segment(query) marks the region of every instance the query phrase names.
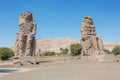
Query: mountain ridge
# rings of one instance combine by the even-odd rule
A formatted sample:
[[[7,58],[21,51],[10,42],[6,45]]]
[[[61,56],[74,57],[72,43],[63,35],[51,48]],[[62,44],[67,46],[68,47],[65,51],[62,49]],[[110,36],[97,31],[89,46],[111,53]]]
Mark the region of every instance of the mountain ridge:
[[[69,50],[70,45],[76,43],[80,43],[80,40],[76,40],[69,37],[58,37],[60,38],[50,39],[50,38],[36,39],[36,53],[40,48],[41,52],[49,51],[60,52],[60,48],[68,48]],[[103,47],[104,45],[104,49],[108,49],[108,50],[112,51],[112,49],[116,46],[120,46],[120,42],[106,42],[108,43],[104,43]],[[11,47],[12,50],[14,50],[14,47]]]

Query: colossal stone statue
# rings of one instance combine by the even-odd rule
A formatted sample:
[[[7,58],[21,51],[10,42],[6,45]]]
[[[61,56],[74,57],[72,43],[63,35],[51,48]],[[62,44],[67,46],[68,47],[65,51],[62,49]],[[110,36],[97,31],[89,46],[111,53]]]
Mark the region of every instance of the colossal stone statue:
[[[15,56],[19,57],[20,58],[23,56],[31,56],[35,55],[35,49],[36,43],[35,39],[36,29],[36,24],[33,17],[32,13],[26,11],[22,13],[20,17],[20,21],[19,24],[20,29],[18,33],[17,31],[17,36],[15,46]]]
[[[82,22],[81,29],[81,34],[82,36],[81,43],[83,50],[82,49],[82,54],[88,56],[89,55],[102,54],[103,52],[103,45],[102,38],[99,36],[97,36],[95,26],[93,22],[92,17],[88,16],[84,18]]]

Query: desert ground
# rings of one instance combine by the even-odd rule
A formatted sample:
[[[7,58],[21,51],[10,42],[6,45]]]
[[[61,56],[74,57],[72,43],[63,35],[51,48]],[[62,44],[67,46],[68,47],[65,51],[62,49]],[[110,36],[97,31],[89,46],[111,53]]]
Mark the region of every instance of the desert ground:
[[[55,57],[51,58],[47,58],[41,59],[41,63],[38,65],[34,65],[26,64],[22,66],[17,65],[15,66],[0,66],[6,68],[4,67],[11,68],[9,67],[16,68],[22,68],[26,69],[26,71],[13,73],[7,74],[0,74],[1,75],[0,78],[1,78],[0,80],[120,80],[120,63],[118,62],[96,62],[90,61],[86,62],[85,60],[81,61],[80,59],[73,59],[69,57],[70,58],[62,57],[53,58]]]

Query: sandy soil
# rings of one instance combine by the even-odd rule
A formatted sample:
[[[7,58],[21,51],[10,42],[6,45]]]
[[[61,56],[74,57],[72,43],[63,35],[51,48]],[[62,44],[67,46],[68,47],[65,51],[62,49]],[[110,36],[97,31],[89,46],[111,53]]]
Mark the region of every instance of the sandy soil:
[[[64,58],[60,59],[59,59],[56,61],[48,62],[47,61],[43,63],[42,63],[39,65],[30,67],[28,66],[22,66],[21,68],[28,69],[30,70],[25,72],[20,72],[11,74],[3,75],[0,80],[120,80],[120,63],[82,63],[78,60],[69,60],[68,58],[68,60]],[[50,59],[48,60],[50,61]],[[20,66],[18,67],[20,68]]]

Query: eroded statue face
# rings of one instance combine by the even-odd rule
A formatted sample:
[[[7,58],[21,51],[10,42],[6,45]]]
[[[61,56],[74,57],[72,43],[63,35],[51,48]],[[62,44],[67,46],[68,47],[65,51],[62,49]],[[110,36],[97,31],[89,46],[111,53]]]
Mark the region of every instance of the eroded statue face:
[[[23,12],[21,15],[21,20],[22,18],[25,22],[29,22],[33,21],[32,13],[25,11],[27,12]]]
[[[83,21],[83,22],[88,24],[93,25],[93,21],[91,17],[85,17]]]

